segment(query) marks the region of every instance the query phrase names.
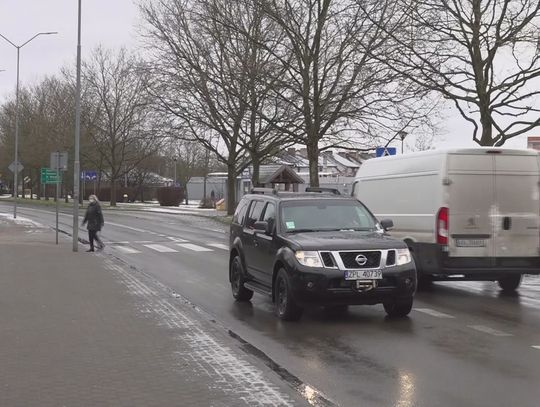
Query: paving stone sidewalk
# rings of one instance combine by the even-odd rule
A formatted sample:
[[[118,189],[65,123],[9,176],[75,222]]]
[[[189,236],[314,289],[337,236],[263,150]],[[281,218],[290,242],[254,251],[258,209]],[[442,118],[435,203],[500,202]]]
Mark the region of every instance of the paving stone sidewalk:
[[[15,223],[5,218],[0,218],[0,406],[263,406],[307,405],[298,394],[260,361],[242,351],[239,343],[189,305],[156,282],[110,257],[83,252],[73,253],[69,239],[63,238],[59,246],[54,245],[54,233],[49,229],[33,224]]]

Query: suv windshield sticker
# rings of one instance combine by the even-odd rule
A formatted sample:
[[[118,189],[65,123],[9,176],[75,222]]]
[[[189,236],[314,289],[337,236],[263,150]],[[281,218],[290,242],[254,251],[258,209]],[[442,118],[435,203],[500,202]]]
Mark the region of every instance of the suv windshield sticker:
[[[295,222],[293,221],[287,221],[286,224],[287,229],[294,229],[295,227]]]

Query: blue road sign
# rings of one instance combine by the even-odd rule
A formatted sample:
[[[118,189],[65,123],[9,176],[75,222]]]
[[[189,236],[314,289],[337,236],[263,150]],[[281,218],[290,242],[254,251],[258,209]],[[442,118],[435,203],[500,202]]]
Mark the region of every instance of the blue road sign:
[[[396,155],[397,154],[397,150],[396,147],[377,147],[376,150],[376,157],[381,157],[385,156]]]
[[[97,180],[97,171],[91,171],[86,170],[88,171],[82,171],[81,174],[81,180],[89,181],[93,181]]]

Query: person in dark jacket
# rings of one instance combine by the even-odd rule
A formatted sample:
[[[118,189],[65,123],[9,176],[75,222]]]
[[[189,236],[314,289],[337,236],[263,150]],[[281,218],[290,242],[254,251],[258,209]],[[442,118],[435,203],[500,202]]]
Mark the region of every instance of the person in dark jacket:
[[[98,251],[104,249],[104,245],[100,238],[99,239],[98,233],[102,228],[104,224],[104,220],[100,204],[98,198],[94,195],[90,195],[89,199],[90,203],[89,204],[82,224],[83,226],[87,223],[87,227],[90,245],[90,249],[86,252],[94,252],[94,241],[96,241],[98,246],[97,247]]]

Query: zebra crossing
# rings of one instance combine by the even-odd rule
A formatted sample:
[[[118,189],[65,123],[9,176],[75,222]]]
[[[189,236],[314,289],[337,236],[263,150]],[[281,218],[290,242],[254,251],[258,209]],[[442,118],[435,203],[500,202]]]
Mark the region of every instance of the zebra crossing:
[[[200,252],[228,251],[229,247],[225,244],[217,242],[198,243],[192,243],[185,239],[168,236],[163,236],[164,240],[156,241],[123,241],[119,242],[109,241],[105,241],[106,245],[111,249],[118,252],[131,255],[142,254],[149,251],[161,253],[179,253],[187,251]]]

